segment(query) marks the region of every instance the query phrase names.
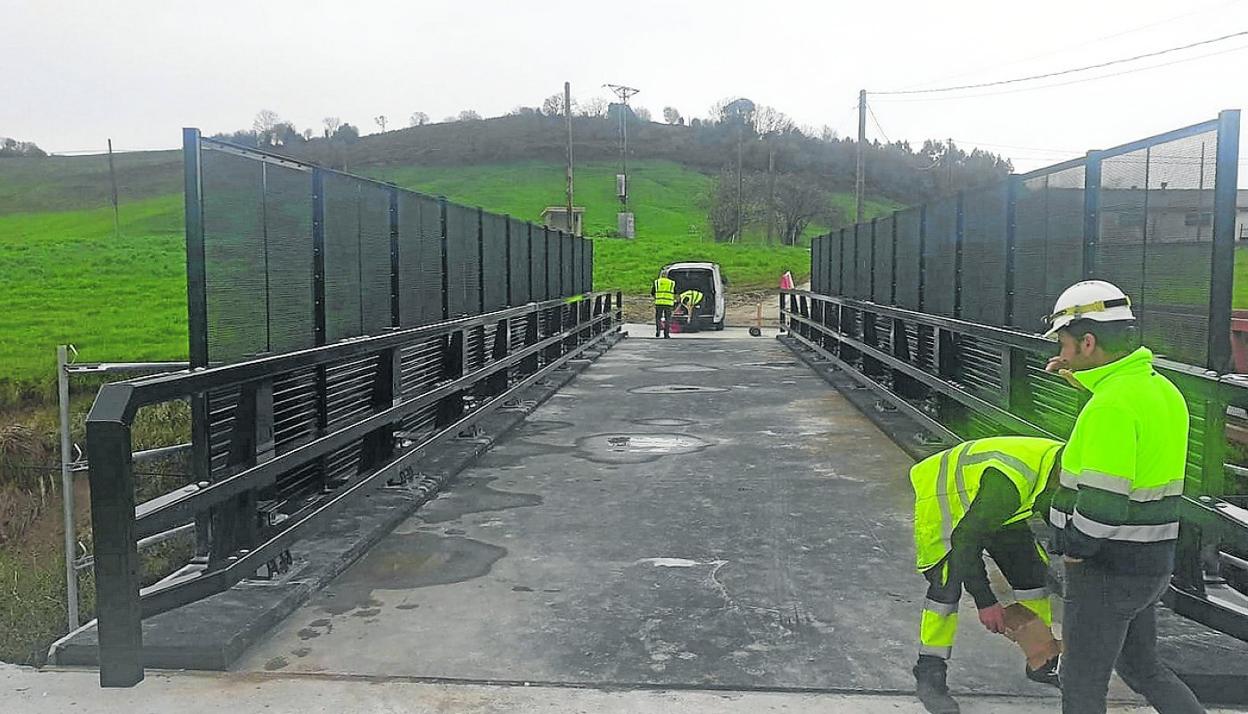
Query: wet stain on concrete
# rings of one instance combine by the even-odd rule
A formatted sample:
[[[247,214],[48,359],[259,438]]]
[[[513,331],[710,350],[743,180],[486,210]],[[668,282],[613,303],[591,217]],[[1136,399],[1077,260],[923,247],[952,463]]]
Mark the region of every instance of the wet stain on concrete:
[[[798,367],[798,363],[793,361],[761,361],[755,362],[745,363],[737,366],[744,368],[779,370],[794,369]]]
[[[421,606],[419,604],[411,603],[412,604],[406,603],[399,605],[395,609],[402,610],[410,610],[417,609]]]
[[[612,464],[635,464],[653,461],[664,456],[694,453],[710,447],[711,443],[692,435],[666,433],[612,433],[584,437],[578,440],[575,456],[597,463]]]
[[[320,618],[309,623],[309,627],[320,628],[327,628],[332,631],[333,624],[331,619],[326,618]]]
[[[501,491],[494,489],[489,484],[498,478],[497,477],[470,477],[464,478],[443,495],[417,514],[421,521],[431,524],[457,520],[465,514],[498,511],[522,507],[532,507],[540,505],[543,501],[541,496],[533,494]]]
[[[311,653],[312,649],[309,647],[301,647],[291,651],[291,654],[297,657],[301,658],[305,657]]]
[[[373,617],[381,613],[381,609],[371,608],[356,611],[352,616],[359,618]]]
[[[673,364],[661,366],[645,368],[641,371],[661,373],[680,373],[709,372],[718,371],[717,367],[694,364]]]
[[[632,423],[645,426],[666,427],[675,427],[690,426],[697,423],[693,420],[674,418],[644,418],[642,419],[632,420]]]
[[[513,592],[534,592],[533,588],[526,586],[513,586],[512,589]]]
[[[265,663],[264,668],[267,671],[274,671],[282,669],[288,666],[290,662],[284,657],[278,656],[270,659]]]
[[[571,422],[552,420],[526,420],[515,428],[513,433],[520,435],[532,435],[541,434],[568,428],[574,426]]]
[[[394,534],[378,543],[360,560],[333,583],[332,592],[325,590],[313,600],[313,605],[328,613],[343,614],[338,602],[360,603],[368,601],[373,590],[404,590],[463,582],[486,575],[495,563],[508,553],[505,548],[463,537],[447,537],[434,533],[417,532],[403,535]],[[377,610],[361,609],[357,616],[366,617],[378,614]]]
[[[322,633],[315,629],[309,627],[301,629],[296,633],[299,639],[304,641],[315,638],[320,636]]]
[[[634,394],[662,394],[669,395],[674,394],[697,393],[714,393],[731,391],[727,388],[692,385],[670,384],[672,385],[651,385],[633,388],[627,391]]]

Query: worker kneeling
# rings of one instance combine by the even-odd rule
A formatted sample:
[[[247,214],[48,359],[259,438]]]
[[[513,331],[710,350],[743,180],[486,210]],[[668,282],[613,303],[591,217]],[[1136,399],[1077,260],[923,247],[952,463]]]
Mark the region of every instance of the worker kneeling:
[[[1057,481],[1062,443],[1048,439],[1025,437],[993,437],[966,442],[923,460],[910,470],[915,496],[915,535],[917,568],[929,582],[921,619],[921,651],[914,671],[917,695],[930,712],[953,714],[960,710],[946,687],[946,666],[954,641],[963,586],[970,592],[978,608],[980,621],[988,630],[1015,638],[1030,656],[1025,675],[1035,681],[1058,686],[1058,645],[1048,630],[1053,618],[1047,588],[1047,556],[1034,538],[1027,521],[1037,507],[1045,508]],[[990,588],[982,555],[987,550],[1009,583],[1019,607],[1002,608]],[[1035,642],[1036,629],[1040,630],[1040,642]],[[1016,629],[1029,621],[1032,627]]]

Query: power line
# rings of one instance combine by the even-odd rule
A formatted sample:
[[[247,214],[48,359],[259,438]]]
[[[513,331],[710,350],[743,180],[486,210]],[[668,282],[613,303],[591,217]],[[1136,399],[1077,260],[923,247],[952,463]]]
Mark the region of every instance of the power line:
[[[953,101],[994,96],[1047,89],[1101,80],[1190,62],[1248,49],[1248,46],[1241,46],[1187,58],[1178,59],[1145,67],[1135,68],[1093,77],[1076,79],[1033,87],[1025,87],[999,91],[947,97],[896,99],[885,98],[879,101],[898,103],[906,102]]]
[[[886,133],[880,124],[870,104],[867,102],[866,107],[874,125],[883,137],[888,145],[892,143],[889,139]]]
[[[1248,29],[1229,34],[1188,44],[1099,63],[1052,72],[991,82],[928,89],[883,91],[870,93],[877,95],[901,95],[939,93],[975,89],[1012,84],[1066,75],[1135,61],[1163,55],[1248,35]]]
[[[1242,2],[1242,0],[1232,0],[1224,3],[1198,9],[1131,28],[1114,33],[1066,45],[1041,53],[997,64],[996,68],[1011,66],[1032,60],[1059,54],[1084,47],[1093,44],[1116,38],[1213,10],[1218,10]],[[976,74],[982,71],[982,65],[974,69],[927,80],[928,82],[941,81]]]

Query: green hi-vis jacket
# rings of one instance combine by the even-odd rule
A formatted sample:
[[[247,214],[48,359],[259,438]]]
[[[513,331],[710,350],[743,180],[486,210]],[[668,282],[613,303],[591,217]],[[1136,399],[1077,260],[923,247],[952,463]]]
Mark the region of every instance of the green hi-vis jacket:
[[[1184,485],[1189,419],[1186,403],[1178,388],[1153,369],[1153,353],[1142,347],[1129,355],[1099,368],[1075,372],[1075,376],[1093,395],[1079,415],[1062,458],[1060,484],[1049,511],[1050,522],[1060,530],[1055,549],[1076,558],[1103,558],[1107,565],[1137,571],[1144,569],[1164,571],[1178,532],[1178,507]],[[1155,546],[1168,545],[1162,552]]]
[[[999,525],[1003,526],[1025,520],[1031,515],[1036,499],[1044,490],[1062,444],[1049,439],[1029,437],[1008,436],[972,440],[927,458],[911,468],[910,477],[915,493],[915,525],[916,567],[921,572],[935,566],[950,553],[953,530],[967,513],[979,490],[981,478],[988,468],[1000,470],[1017,488],[1019,503],[1013,514]]]
[[[660,307],[672,307],[675,303],[675,281],[666,277],[659,277],[653,283],[651,292],[654,297],[654,305]]]

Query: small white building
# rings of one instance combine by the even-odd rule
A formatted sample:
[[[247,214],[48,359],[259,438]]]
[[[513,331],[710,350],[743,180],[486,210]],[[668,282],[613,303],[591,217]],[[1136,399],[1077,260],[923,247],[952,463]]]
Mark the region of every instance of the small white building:
[[[583,236],[583,222],[585,207],[572,206],[572,222],[568,221],[566,206],[547,206],[542,213],[542,222],[545,227],[571,233],[576,236]]]

